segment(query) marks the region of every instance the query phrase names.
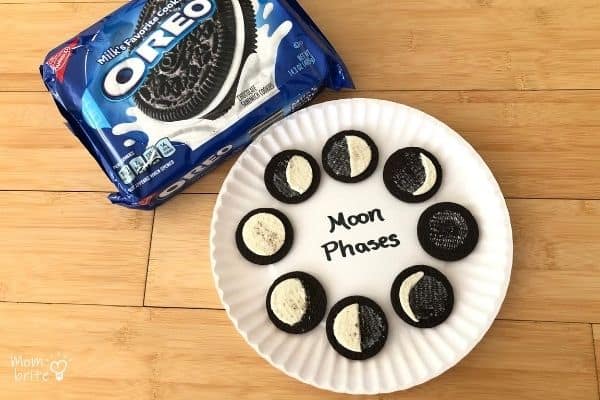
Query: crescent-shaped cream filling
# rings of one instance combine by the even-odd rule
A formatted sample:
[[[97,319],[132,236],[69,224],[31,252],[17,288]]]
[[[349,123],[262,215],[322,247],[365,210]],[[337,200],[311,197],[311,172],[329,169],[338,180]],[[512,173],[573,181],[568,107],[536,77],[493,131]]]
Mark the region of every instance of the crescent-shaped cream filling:
[[[372,158],[371,149],[365,140],[357,136],[349,135],[346,139],[350,162],[351,177],[355,177],[363,173],[368,168]]]
[[[414,273],[405,279],[402,283],[399,291],[399,295],[400,303],[402,308],[409,318],[415,322],[419,322],[419,321],[414,314],[410,306],[409,299],[409,294],[412,289],[424,275],[424,272],[420,271]]]
[[[299,279],[294,278],[287,279],[279,283],[272,291],[270,299],[270,306],[272,311],[278,319],[287,324],[292,326],[301,321],[305,314],[307,309],[307,301],[305,288]]]
[[[295,155],[289,159],[286,168],[286,179],[288,184],[291,189],[301,194],[305,193],[309,188],[313,180],[313,172],[310,163],[303,157]]]
[[[435,184],[437,179],[437,172],[435,166],[431,160],[424,154],[420,152],[420,157],[421,163],[425,171],[425,180],[421,186],[415,191],[412,194],[416,196],[429,192]]]

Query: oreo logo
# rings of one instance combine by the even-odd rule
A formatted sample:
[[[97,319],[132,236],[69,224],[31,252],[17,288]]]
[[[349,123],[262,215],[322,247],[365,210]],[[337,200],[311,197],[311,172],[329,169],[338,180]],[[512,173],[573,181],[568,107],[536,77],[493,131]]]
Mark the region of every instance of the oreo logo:
[[[233,150],[233,146],[228,145],[218,150],[215,154],[214,154],[207,158],[206,160],[183,176],[181,179],[171,185],[159,194],[158,200],[164,200],[176,194],[177,193],[189,184],[195,181],[206,172],[208,168],[212,166],[215,162]]]
[[[162,54],[176,45],[180,38],[194,25],[210,17],[214,14],[216,7],[212,0],[192,0],[179,11],[173,13],[160,24],[159,28],[150,34],[133,52],[132,56],[123,60],[112,67],[105,76],[103,83],[104,92],[111,100],[119,100],[130,95],[142,82],[148,68],[157,62]]]

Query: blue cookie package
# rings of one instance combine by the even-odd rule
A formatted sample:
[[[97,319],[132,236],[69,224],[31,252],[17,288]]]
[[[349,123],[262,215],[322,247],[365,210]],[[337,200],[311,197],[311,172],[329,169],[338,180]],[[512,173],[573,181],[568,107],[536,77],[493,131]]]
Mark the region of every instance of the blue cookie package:
[[[295,0],[133,0],[50,52],[39,69],[44,81],[69,127],[95,158],[118,191],[108,196],[113,203],[140,209],[152,209],[203,176],[228,156],[245,146],[268,126],[309,102],[324,86],[336,90],[354,87],[344,63],[316,25]]]

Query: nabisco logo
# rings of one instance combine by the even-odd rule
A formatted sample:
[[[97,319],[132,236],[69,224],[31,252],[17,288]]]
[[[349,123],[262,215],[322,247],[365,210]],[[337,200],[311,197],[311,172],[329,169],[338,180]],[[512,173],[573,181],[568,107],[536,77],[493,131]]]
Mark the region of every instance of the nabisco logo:
[[[47,59],[46,64],[50,66],[59,82],[63,84],[64,78],[65,70],[74,48],[78,45],[78,38],[75,38],[64,47]]]

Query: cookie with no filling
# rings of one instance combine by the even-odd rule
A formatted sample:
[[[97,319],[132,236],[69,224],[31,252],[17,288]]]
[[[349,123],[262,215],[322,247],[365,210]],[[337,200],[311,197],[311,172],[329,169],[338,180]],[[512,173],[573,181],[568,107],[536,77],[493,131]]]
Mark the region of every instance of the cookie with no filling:
[[[362,132],[353,130],[339,132],[327,140],[324,146],[322,153],[322,162],[324,170],[332,177],[337,180],[347,183],[354,183],[359,182],[369,177],[377,167],[379,155],[377,147],[371,138],[366,134]]]
[[[271,208],[261,208],[252,211],[242,218],[236,230],[236,244],[242,256],[251,262],[260,265],[265,265],[274,263],[285,257],[291,248],[294,239],[293,228],[288,218],[281,211]]]
[[[267,165],[264,175],[265,186],[271,195],[278,200],[285,203],[292,204],[303,202],[312,196],[318,188],[320,181],[320,172],[319,167],[315,159],[307,153],[299,150],[286,150],[274,156]]]
[[[364,360],[374,356],[382,349],[386,341],[388,332],[388,325],[386,317],[379,305],[369,298],[358,296],[351,296],[341,300],[333,306],[327,317],[326,330],[328,339],[333,348],[344,357],[354,360]]]
[[[268,291],[266,299],[266,308],[270,319],[276,327],[288,333],[299,334],[307,332],[315,328],[322,320],[326,312],[327,300],[325,291],[319,281],[311,275],[300,271],[295,271],[283,275],[275,280]]]
[[[451,313],[454,303],[453,289],[448,279],[437,269],[423,265],[417,265],[402,271],[394,280],[391,291],[391,302],[395,311],[406,323],[419,328],[429,328],[437,326],[446,320]]]
[[[458,204],[449,202],[435,204],[424,211],[419,220],[417,230],[419,242],[425,251],[432,256],[441,260],[448,261],[457,261],[467,256],[473,251],[477,244],[479,237],[479,231],[477,222],[471,213],[464,207]]]
[[[386,187],[391,194],[402,201],[411,203],[422,202],[429,199],[437,192],[441,185],[442,179],[442,169],[437,159],[430,153],[422,148],[414,147],[408,147],[396,151],[389,157],[385,164],[383,172],[383,180]]]

